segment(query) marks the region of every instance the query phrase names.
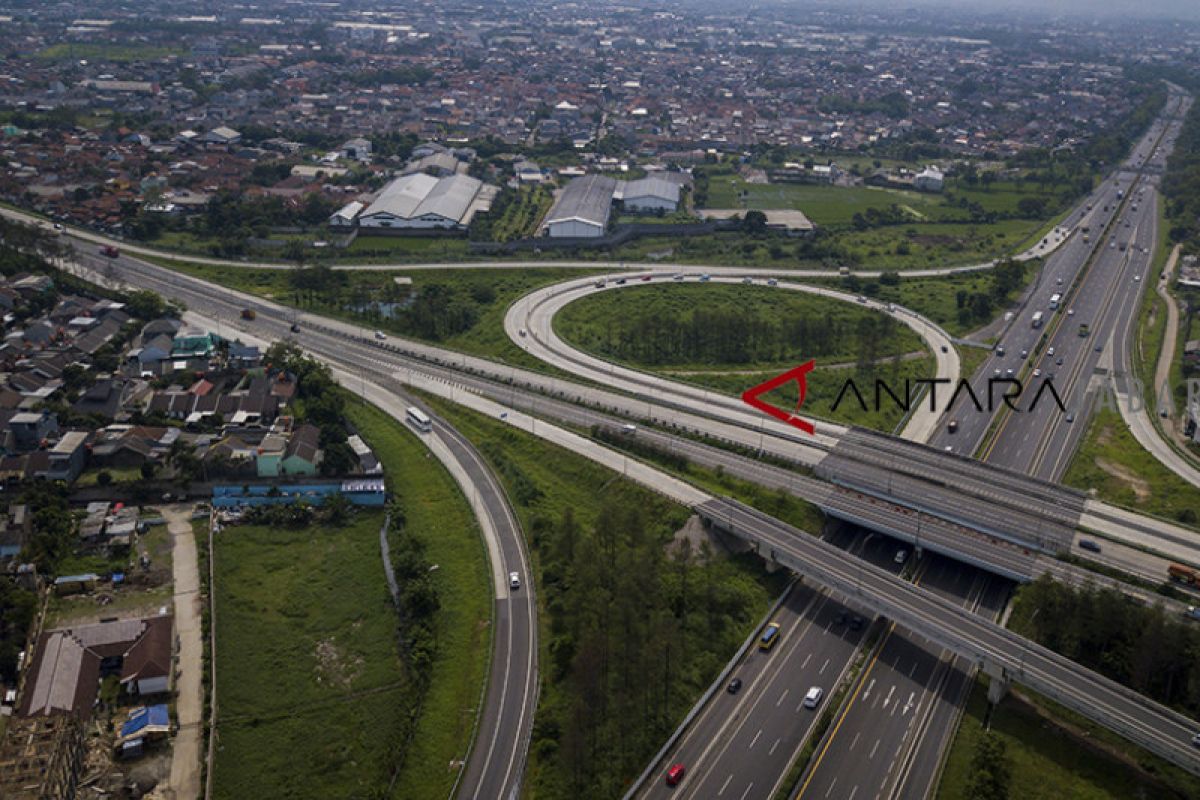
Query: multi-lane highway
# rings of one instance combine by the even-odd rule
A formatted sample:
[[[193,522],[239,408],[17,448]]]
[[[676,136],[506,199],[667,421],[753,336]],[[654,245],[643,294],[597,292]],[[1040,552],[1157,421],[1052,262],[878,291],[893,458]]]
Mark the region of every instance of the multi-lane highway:
[[[644,396],[648,395],[655,396],[655,392],[659,393],[655,398],[662,408],[655,408],[653,404],[642,402],[641,404],[644,410],[639,412],[653,417],[656,411],[666,411],[657,418],[663,420],[673,419],[677,421],[682,418],[686,423],[695,423],[696,427],[696,431],[704,431],[709,432],[719,428],[720,424],[736,428],[743,424],[743,420],[737,415],[745,413],[735,405],[729,405],[725,408],[720,408],[721,402],[717,401],[714,405],[718,405],[719,415],[714,415],[712,409],[706,408],[706,413],[700,415],[680,414],[680,409],[690,409],[695,403],[703,401],[712,401],[713,397],[702,397],[702,398],[678,396],[673,394],[673,387],[657,387],[653,390],[648,390],[646,386],[642,385],[629,390],[636,395]],[[1120,319],[1125,310],[1128,306],[1120,305],[1120,300],[1122,296],[1128,298],[1126,294],[1119,291],[1111,291],[1107,294],[1100,294],[1097,298],[1097,305],[1093,308],[1096,313],[1096,319],[1101,320],[1096,323],[1097,329],[1102,329],[1107,324],[1102,320],[1116,319]],[[1109,260],[1111,260],[1111,252],[1124,252],[1132,254],[1136,252],[1134,248],[1142,245],[1147,239],[1151,241],[1151,245],[1147,247],[1152,247],[1153,237],[1153,230],[1141,228],[1140,222],[1135,228],[1135,218],[1129,218],[1129,233],[1130,238],[1126,245],[1126,249],[1121,251],[1120,246],[1121,240],[1114,240],[1114,246],[1105,248],[1109,253]],[[820,463],[830,450],[835,450],[845,437],[846,433],[843,428],[841,432],[836,426],[831,426],[827,429],[828,439],[822,442],[817,448],[817,454],[810,460],[815,463]],[[1092,263],[1090,269],[1080,277],[1078,285],[1079,289],[1075,296],[1078,296],[1081,309],[1093,307],[1086,305],[1085,301],[1088,297],[1092,297],[1095,290],[1088,290],[1086,294],[1084,290],[1088,283],[1087,278],[1091,276],[1094,270],[1098,269],[1105,258],[1105,251],[1098,251],[1097,257],[1092,259]],[[906,739],[908,727],[904,731],[898,733],[894,732],[880,738],[881,746],[889,746],[899,741],[899,745],[895,751],[899,757],[907,753],[911,753],[911,748],[905,743],[912,740]],[[1081,391],[1086,389],[1086,384],[1080,382],[1079,375],[1087,371],[1087,362],[1081,360],[1076,368],[1073,379],[1069,381],[1069,385],[1074,389]],[[186,291],[193,291],[193,297],[199,301],[202,306],[206,303],[215,302],[213,301],[210,288],[197,289],[193,283]],[[769,432],[765,435],[757,429],[751,428],[757,434],[758,442],[762,447],[764,438],[771,440],[777,440],[782,439],[792,445],[793,449],[796,444],[793,436],[789,442],[788,438],[778,435],[785,432]],[[926,672],[918,673],[924,675],[929,680],[920,681],[921,684],[927,688],[936,686],[938,680],[937,675],[940,674],[945,675],[950,673],[945,672],[939,673],[936,668],[931,668]],[[1114,265],[1118,275],[1139,275],[1135,272],[1126,272],[1131,255],[1122,261],[1119,258]],[[166,283],[168,291],[162,291],[169,296],[174,296],[172,289],[177,291],[180,289],[179,285],[173,285],[174,282],[172,278],[167,278],[162,275],[162,271],[157,271],[157,278]],[[1075,242],[1081,241],[1081,227],[1076,224],[1075,233],[1066,243],[1063,248],[1063,253],[1067,253],[1069,248]],[[966,474],[960,469],[953,469],[948,471],[946,483],[950,485]],[[1126,202],[1130,212],[1140,215],[1144,215],[1146,207],[1154,207],[1152,201],[1142,200],[1138,211],[1134,212],[1128,203],[1129,198],[1119,198],[1127,201]],[[1014,453],[1015,463],[1016,467],[1022,467],[1020,459],[1028,456],[1021,456],[1020,445],[1003,445],[1010,448]],[[500,783],[482,784],[476,784],[476,786],[482,786],[493,787],[504,791],[504,787],[509,786],[508,777],[500,777]],[[838,752],[839,741],[835,738],[830,740],[830,744],[828,750],[829,754],[828,758],[835,759]],[[563,393],[577,391],[580,387],[572,386],[564,381],[560,381],[559,391],[559,395],[563,395]],[[1004,434],[996,439],[997,443],[1002,443],[996,445],[995,449],[1000,450],[1002,444],[1015,440],[1012,435]],[[726,788],[744,777],[744,770],[735,775],[731,772],[727,782]],[[247,301],[252,307],[259,305],[259,302],[248,299],[234,299],[234,305],[238,306]],[[1128,192],[1128,187],[1118,191],[1115,185],[1102,190],[1111,192],[1115,194],[1116,191]],[[1133,175],[1128,175],[1121,186],[1127,187],[1133,179]],[[1038,353],[1037,345],[1031,345],[1030,351],[1035,357]],[[713,416],[724,416],[727,422],[716,422]],[[852,717],[847,717],[846,723],[847,729],[852,729]],[[918,511],[916,522],[918,533],[920,533],[920,512]],[[892,772],[888,772],[884,778],[884,782],[892,780]],[[912,765],[913,761],[911,757],[905,756],[903,762]],[[1115,224],[1123,226],[1124,219],[1127,217],[1122,217],[1118,218]],[[887,657],[881,655],[880,660],[885,667],[888,662]],[[468,357],[462,357],[461,362],[463,367],[467,367]],[[1084,217],[1087,218],[1088,213],[1096,211],[1096,207],[1090,210],[1084,209]],[[751,794],[758,794],[750,788],[744,788],[744,792]],[[517,375],[516,371],[511,371],[512,379],[516,383]],[[1068,429],[1067,434],[1067,439],[1069,439],[1070,432],[1083,426],[1076,426],[1076,428]],[[1044,452],[1049,451],[1051,447],[1043,445],[1040,449]],[[912,768],[910,773],[914,775],[919,774],[919,769]],[[875,665],[871,667],[872,672],[880,668],[877,661]],[[141,269],[127,264],[121,264],[129,269]],[[979,516],[984,517],[988,516],[989,511],[982,511]],[[767,783],[767,778],[760,778],[761,782],[760,787]],[[1153,213],[1145,224],[1152,225]],[[1145,735],[1145,730],[1139,730],[1134,734],[1139,735]],[[1063,332],[1061,323],[1055,333]],[[1065,518],[1062,523],[1063,527],[1067,527],[1068,522]],[[1075,277],[1079,277],[1077,271],[1075,276],[1072,280],[1072,285],[1075,285]],[[1040,459],[1034,456],[1033,461],[1045,461],[1045,459]],[[818,776],[815,771],[812,781],[816,781]],[[762,770],[771,771],[767,766],[762,766]],[[478,753],[482,744],[476,746],[476,753]],[[1026,369],[1041,368],[1034,366],[1027,366]],[[901,642],[901,637],[895,637],[896,642]],[[362,369],[361,360],[356,368]],[[1128,301],[1133,303],[1132,307],[1136,307],[1136,301]],[[1128,724],[1128,720],[1122,720],[1122,724]],[[1066,285],[1066,277],[1063,277],[1063,284]],[[864,782],[862,786],[868,786],[869,782]],[[829,789],[831,793],[834,787],[830,785]],[[1141,283],[1141,281],[1134,281],[1130,278],[1133,283]],[[1049,259],[1052,261],[1062,256],[1056,257]],[[820,764],[817,764],[817,771],[820,770]],[[607,384],[607,381],[601,380],[601,383]],[[900,783],[895,783],[894,786],[899,787]],[[1035,289],[1033,294],[1036,295],[1038,289]],[[911,646],[912,642],[906,642],[906,644]],[[1136,296],[1136,293],[1128,293],[1128,294]],[[744,697],[752,697],[750,693]],[[324,347],[330,347],[327,342]],[[745,438],[743,433],[742,439],[743,443]],[[968,512],[970,516],[974,516],[973,513]],[[892,487],[893,486],[889,486],[889,494]],[[1090,229],[1092,224],[1087,224]],[[1065,271],[1067,266],[1062,266]],[[1103,206],[1100,206],[1100,210],[1103,210]],[[119,259],[124,263],[125,259]],[[229,318],[235,314],[229,314]],[[305,339],[311,338],[305,335]],[[1079,434],[1075,434],[1077,440]],[[931,567],[923,567],[927,570]],[[899,643],[893,646],[901,646]],[[1051,344],[1044,347],[1051,347]],[[1059,352],[1056,347],[1056,354]],[[229,313],[227,308],[225,313]],[[1114,309],[1110,314],[1110,309]],[[1014,431],[1019,428],[1014,427]],[[930,576],[932,580],[935,576]],[[911,674],[909,678],[914,678]],[[337,357],[335,356],[325,356],[328,357]],[[457,356],[451,356],[452,359]],[[701,786],[705,784],[700,782]],[[1103,354],[1104,348],[1101,349]],[[516,336],[520,336],[519,332]],[[432,348],[429,350],[437,350]],[[889,640],[893,638],[889,636]],[[895,738],[899,735],[899,739]],[[780,747],[785,746],[781,744]]]
[[[418,435],[450,473],[473,508],[488,550],[494,599],[490,672],[476,716],[475,735],[456,784],[455,796],[463,798],[518,798],[539,693],[537,608],[534,577],[521,528],[503,490],[478,450],[464,437],[426,408],[434,429]],[[85,257],[84,269],[96,275],[96,268],[115,266],[115,277],[128,287],[153,288],[169,298],[186,302],[203,324],[217,328],[223,318],[227,327],[242,325],[236,334],[261,344],[291,336],[290,327],[295,316],[278,309],[249,323],[237,319],[238,301],[216,294],[197,294],[195,284],[177,284],[168,276],[139,274],[133,261],[117,263],[95,256]],[[324,354],[339,381],[352,391],[358,392],[395,418],[404,421],[408,405],[419,405],[392,374],[372,372],[369,382],[361,363],[329,357],[328,351]],[[510,584],[509,573],[516,573],[521,586],[515,590]]]

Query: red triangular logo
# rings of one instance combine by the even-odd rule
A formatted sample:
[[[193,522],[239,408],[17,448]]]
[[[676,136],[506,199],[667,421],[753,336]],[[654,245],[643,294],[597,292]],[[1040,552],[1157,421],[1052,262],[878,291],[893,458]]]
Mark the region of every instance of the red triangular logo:
[[[761,396],[793,380],[797,382],[799,387],[796,413],[803,404],[806,394],[806,376],[815,366],[815,359],[800,365],[743,392],[742,399],[745,403],[809,434],[815,434],[815,428],[813,424],[792,413],[780,409],[762,400]]]

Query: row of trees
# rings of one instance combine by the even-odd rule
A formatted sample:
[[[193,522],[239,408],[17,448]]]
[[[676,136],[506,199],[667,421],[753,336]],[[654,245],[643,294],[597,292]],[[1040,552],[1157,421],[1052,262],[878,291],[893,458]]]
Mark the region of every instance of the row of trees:
[[[469,330],[477,323],[484,308],[495,301],[495,291],[490,285],[480,284],[472,285],[431,283],[416,289],[400,286],[386,276],[382,285],[373,285],[362,277],[352,280],[345,271],[334,270],[325,264],[290,271],[288,278],[294,302],[300,306],[348,312],[372,322],[385,322],[388,328],[404,335],[435,341],[442,341]]]
[[[602,326],[578,331],[578,338],[585,346],[617,358],[652,366],[679,364],[759,364],[851,353],[886,353],[898,329],[894,318],[878,314],[847,316],[829,313],[819,316],[768,316],[767,312],[749,309],[732,304],[695,307],[675,314],[663,314],[653,309],[627,312],[624,316],[609,316]]]
[[[594,524],[582,525],[568,507],[556,521],[537,517],[532,534],[542,568],[540,587],[548,614],[549,660],[544,673],[548,691],[535,724],[533,751],[551,769],[539,769],[537,793],[552,797],[617,797],[676,723],[691,699],[711,680],[754,618],[756,589],[753,577],[731,564],[710,559],[706,546],[697,554],[687,542],[670,543],[673,524],[682,520],[667,509],[649,509],[645,493],[630,489],[637,496],[623,496],[620,491],[602,504]]]
[[[1187,116],[1167,165],[1167,170],[1162,180],[1162,190],[1166,200],[1166,211],[1170,221],[1169,235],[1172,241],[1185,244],[1190,251],[1200,250],[1200,102],[1193,105]]]
[[[1161,606],[1147,607],[1135,604],[1115,590],[1090,586],[1075,588],[1055,581],[1045,575],[1020,590],[1011,624],[1013,629],[1070,659],[1193,717],[1200,713],[1200,625],[1166,613]]]

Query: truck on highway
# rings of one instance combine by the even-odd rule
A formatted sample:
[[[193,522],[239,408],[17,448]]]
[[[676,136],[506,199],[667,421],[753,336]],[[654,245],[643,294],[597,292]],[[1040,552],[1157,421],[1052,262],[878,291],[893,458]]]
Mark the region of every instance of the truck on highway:
[[[1044,318],[1044,314],[1042,311],[1038,311],[1033,314],[1032,319],[1032,328],[1038,328],[1042,326]]]
[[[241,311],[241,317],[246,320],[254,320],[256,317],[256,312],[252,309],[246,308]]]
[[[105,245],[100,248],[100,253],[105,256],[111,258],[117,258],[120,256],[120,252],[117,247],[110,245]]]
[[[1200,575],[1193,568],[1183,565],[1174,563],[1169,565],[1168,570],[1168,575],[1171,581],[1193,586],[1200,584]]]

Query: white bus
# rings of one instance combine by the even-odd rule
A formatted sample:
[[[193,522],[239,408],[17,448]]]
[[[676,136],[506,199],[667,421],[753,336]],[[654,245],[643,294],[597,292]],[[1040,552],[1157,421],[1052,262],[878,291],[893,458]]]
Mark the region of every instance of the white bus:
[[[419,409],[415,407],[408,407],[406,411],[406,417],[408,422],[414,427],[420,431],[429,433],[432,429],[432,423],[429,417]]]
[[[1062,297],[1061,293],[1056,293],[1051,296],[1049,303],[1049,307],[1051,310],[1055,310],[1059,307]]]

